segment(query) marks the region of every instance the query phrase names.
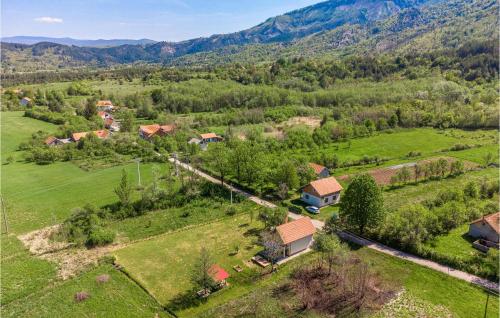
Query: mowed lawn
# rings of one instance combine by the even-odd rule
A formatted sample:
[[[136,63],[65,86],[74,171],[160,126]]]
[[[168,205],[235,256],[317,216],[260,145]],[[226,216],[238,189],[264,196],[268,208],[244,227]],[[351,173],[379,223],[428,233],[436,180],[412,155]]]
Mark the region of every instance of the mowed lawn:
[[[440,254],[457,256],[466,259],[481,253],[476,249],[471,244],[474,239],[468,236],[469,224],[465,224],[461,226],[452,230],[448,233],[437,237],[432,241],[426,244]]]
[[[201,247],[205,247],[211,254],[214,261],[225,269],[232,277],[228,281],[231,285],[237,275],[241,275],[250,269],[243,263],[248,260],[261,249],[257,244],[257,233],[261,228],[261,223],[257,221],[250,223],[249,215],[239,215],[234,217],[204,225],[195,227],[164,235],[154,239],[137,243],[115,252],[116,262],[124,267],[126,271],[152,293],[162,305],[166,305],[177,296],[188,291],[193,288],[190,277],[194,265],[200,254]],[[241,273],[237,273],[231,268],[236,265],[241,265],[245,270]],[[237,246],[239,251],[235,253]]]
[[[170,317],[149,295],[126,276],[109,265],[102,265],[69,281],[59,282],[51,287],[41,286],[36,293],[32,294],[26,298],[20,299],[12,302],[2,308],[2,317],[80,317]],[[77,292],[85,292],[89,294],[89,299],[77,303],[74,298]],[[105,283],[100,283],[95,280],[99,275],[109,275],[109,281]]]

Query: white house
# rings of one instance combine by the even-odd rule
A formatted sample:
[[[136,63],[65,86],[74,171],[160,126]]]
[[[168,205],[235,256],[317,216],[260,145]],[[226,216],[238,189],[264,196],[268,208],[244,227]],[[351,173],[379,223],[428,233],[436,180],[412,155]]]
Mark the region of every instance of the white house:
[[[325,178],[313,181],[303,188],[301,198],[302,201],[310,205],[320,208],[324,206],[331,205],[338,203],[340,199],[340,193],[343,188],[333,176],[331,177]]]
[[[207,133],[205,134],[200,134],[201,139],[201,143],[207,144],[210,143],[215,142],[219,142],[223,140],[223,138],[214,133]]]
[[[275,228],[278,234],[283,245],[283,257],[289,256],[305,250],[310,247],[313,241],[313,235],[315,234],[316,230],[309,217],[303,217],[298,219],[281,225]]]
[[[495,243],[499,243],[500,224],[500,212],[496,212],[498,213],[491,214],[487,216],[483,216],[483,217],[470,223],[468,235],[475,238],[482,239]]]
[[[309,163],[309,165],[314,171],[319,178],[324,178],[329,177],[329,169],[321,165],[314,163]]]

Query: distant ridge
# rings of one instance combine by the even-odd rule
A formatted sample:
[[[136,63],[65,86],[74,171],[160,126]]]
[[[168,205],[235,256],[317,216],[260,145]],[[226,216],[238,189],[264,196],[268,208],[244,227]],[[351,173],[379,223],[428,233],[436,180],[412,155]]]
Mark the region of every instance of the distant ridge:
[[[22,44],[31,45],[43,42],[49,42],[58,44],[71,46],[72,45],[82,47],[111,47],[125,45],[142,45],[153,44],[157,42],[149,39],[141,39],[137,40],[129,39],[108,39],[110,40],[101,39],[93,40],[75,39],[67,37],[61,38],[46,37],[30,36],[15,36],[11,37],[2,37],[1,42]]]

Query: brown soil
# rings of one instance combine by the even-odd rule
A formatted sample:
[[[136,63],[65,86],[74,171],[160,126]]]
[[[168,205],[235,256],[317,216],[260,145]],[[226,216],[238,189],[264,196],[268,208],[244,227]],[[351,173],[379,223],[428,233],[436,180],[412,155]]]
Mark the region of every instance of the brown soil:
[[[374,178],[377,184],[382,185],[387,185],[391,184],[391,178],[399,172],[403,168],[398,166],[389,167],[373,170],[366,172]],[[450,163],[457,161],[457,158],[445,157],[438,157],[419,161],[416,163],[421,164],[427,164],[433,161],[436,161],[440,159],[446,159]],[[463,161],[466,170],[472,170],[478,168],[478,165],[472,162],[468,161]],[[350,179],[354,175],[344,175],[337,179],[345,181]],[[411,179],[414,180],[414,171],[413,166],[408,166],[411,175]]]

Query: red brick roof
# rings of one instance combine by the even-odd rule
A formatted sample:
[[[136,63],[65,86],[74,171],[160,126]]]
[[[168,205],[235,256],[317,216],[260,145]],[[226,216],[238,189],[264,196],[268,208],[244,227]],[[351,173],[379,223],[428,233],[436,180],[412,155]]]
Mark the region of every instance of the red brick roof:
[[[175,130],[176,126],[174,124],[170,125],[163,125],[161,126],[157,124],[154,124],[150,125],[146,125],[140,126],[140,129],[145,136],[145,137],[149,138],[156,134],[160,132],[167,134],[171,133]]]
[[[319,174],[325,169],[327,168],[323,166],[315,163],[309,163],[309,166],[314,170],[316,174]]]
[[[108,100],[99,100],[96,105],[97,106],[113,106],[112,102]]]
[[[334,193],[341,191],[343,189],[334,176],[330,177],[313,181],[305,187],[303,191],[312,195],[316,196],[321,197]]]
[[[103,139],[107,138],[109,136],[109,132],[106,130],[99,130],[97,131],[93,131],[93,132],[98,138]],[[89,132],[80,132],[78,133],[73,133],[72,135],[72,139],[75,141],[79,141],[81,138],[86,137]]]
[[[288,244],[314,234],[316,230],[309,217],[303,217],[296,220],[280,225],[276,229],[283,243],[284,244]]]
[[[496,212],[498,213],[491,214],[483,217],[472,222],[470,223],[472,224],[476,224],[482,222],[484,222],[484,224],[488,224],[497,234],[500,234],[500,212]]]
[[[212,278],[214,281],[218,282],[222,281],[226,279],[230,276],[223,268],[216,264],[214,264],[209,268],[208,273]]]

